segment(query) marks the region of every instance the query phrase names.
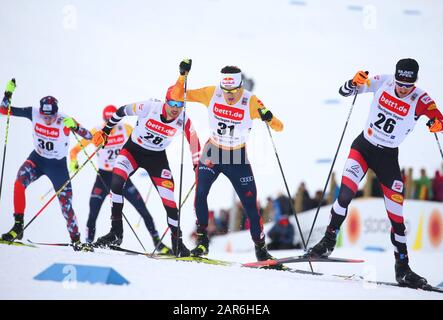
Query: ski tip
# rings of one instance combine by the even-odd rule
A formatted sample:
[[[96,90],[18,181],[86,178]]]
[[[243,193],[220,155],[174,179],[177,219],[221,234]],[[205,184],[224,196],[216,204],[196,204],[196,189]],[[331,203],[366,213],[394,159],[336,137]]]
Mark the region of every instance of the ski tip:
[[[246,263],[244,263],[240,266],[254,268],[259,268],[265,266],[272,266],[278,264],[278,262],[274,260],[266,260],[264,261],[258,261]]]

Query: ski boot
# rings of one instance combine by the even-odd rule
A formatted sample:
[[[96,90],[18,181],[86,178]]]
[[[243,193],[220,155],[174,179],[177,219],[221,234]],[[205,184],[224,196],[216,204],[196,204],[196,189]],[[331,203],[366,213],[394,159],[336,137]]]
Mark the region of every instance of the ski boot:
[[[91,228],[87,227],[86,230],[87,235],[86,239],[86,243],[88,243],[92,244],[94,242],[95,234],[95,230],[96,232],[95,228]]]
[[[21,240],[23,237],[23,230],[24,224],[23,215],[18,214],[14,214],[15,221],[13,226],[10,231],[2,235],[2,240],[11,242],[15,240]]]
[[[399,285],[408,287],[413,288],[422,288],[428,286],[427,280],[423,277],[419,276],[419,275],[412,271],[409,265],[407,256],[396,253],[395,272],[396,280],[399,284]]]
[[[80,240],[73,240],[72,242],[72,246],[74,251],[92,252],[94,251],[93,246],[89,243],[81,243]]]
[[[161,242],[161,240],[159,236],[157,235],[152,238],[153,240],[153,242],[157,252],[162,255],[172,255],[173,253],[171,249]]]
[[[308,257],[327,257],[331,254],[334,249],[336,243],[337,231],[339,230],[332,230],[334,229],[328,227],[323,238],[313,247],[309,249],[307,253],[303,256]]]
[[[122,220],[113,220],[111,229],[109,233],[103,236],[98,238],[96,242],[94,244],[95,247],[105,248],[109,248],[111,246],[120,246],[122,242],[123,238],[123,227]]]
[[[268,252],[267,247],[264,240],[262,240],[258,242],[255,242],[255,254],[258,262],[259,261],[276,260],[276,258],[274,257]],[[281,264],[281,265],[270,266],[262,267],[262,269],[286,270],[290,269],[289,268]]]
[[[181,232],[179,232],[175,234],[171,233],[172,253],[177,257],[186,257],[190,256],[190,252],[188,248],[183,244]]]
[[[206,229],[201,231],[202,232],[197,231],[197,246],[193,249],[191,251],[192,256],[200,256],[207,255],[209,252],[209,240]]]

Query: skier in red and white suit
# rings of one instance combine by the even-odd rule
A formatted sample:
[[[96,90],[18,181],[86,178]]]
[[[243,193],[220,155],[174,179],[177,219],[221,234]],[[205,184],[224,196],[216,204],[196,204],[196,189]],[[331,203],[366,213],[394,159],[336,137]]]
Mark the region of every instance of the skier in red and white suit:
[[[174,182],[165,150],[176,136],[180,135],[183,129],[183,122],[185,126],[185,135],[189,143],[194,169],[198,164],[200,152],[200,146],[198,137],[189,118],[181,112],[185,102],[171,99],[172,86],[167,93],[165,102],[154,99],[126,105],[119,108],[101,131],[96,132],[93,137],[93,143],[97,146],[106,144],[107,138],[111,131],[124,116],[137,116],[138,120],[133,132],[116,159],[113,171],[111,187],[112,209],[112,227],[110,232],[96,241],[97,246],[121,245],[123,235],[122,213],[123,207],[123,189],[127,180],[139,168],[145,169],[148,173],[161,198],[168,217],[167,222],[171,230],[172,248],[176,256],[189,256],[189,251],[183,243],[178,225],[178,211],[174,196]]]
[[[334,203],[331,210],[331,219],[325,235],[319,243],[309,250],[308,255],[315,256],[326,256],[330,255],[335,246],[337,233],[346,217],[349,204],[357,192],[359,183],[369,168],[373,170],[380,182],[384,197],[387,213],[392,226],[391,233],[391,240],[395,250],[395,267],[396,279],[400,284],[416,288],[426,285],[427,280],[410,270],[406,241],[404,218],[402,213],[404,198],[404,188],[398,160],[398,147],[413,129],[420,116],[424,115],[429,118],[428,125],[431,132],[438,132],[442,130],[443,115],[438,110],[434,101],[425,91],[415,86],[419,67],[417,62],[413,59],[401,59],[396,66],[395,75],[378,75],[368,80],[367,73],[360,71],[340,88],[339,93],[344,96],[353,95],[358,89],[358,93],[373,92],[374,96],[367,121],[363,131],[353,142],[343,173],[341,186],[338,198]]]

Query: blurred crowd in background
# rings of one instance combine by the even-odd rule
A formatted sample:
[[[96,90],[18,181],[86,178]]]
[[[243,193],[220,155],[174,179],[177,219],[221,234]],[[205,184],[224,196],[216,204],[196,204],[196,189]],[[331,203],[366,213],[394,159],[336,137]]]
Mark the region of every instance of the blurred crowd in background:
[[[311,194],[308,190],[305,182],[300,183],[297,190],[290,200],[285,193],[281,192],[274,197],[267,197],[263,203],[258,203],[263,219],[263,223],[274,222],[272,228],[268,231],[267,235],[269,243],[268,246],[270,250],[301,248],[301,244],[294,244],[295,230],[294,226],[288,221],[292,213],[291,200],[296,213],[299,214],[312,209],[316,209],[321,201],[321,206],[332,204],[338,196],[340,184],[335,173],[332,173],[327,192],[322,201],[322,190],[318,190]],[[413,169],[402,169],[402,174],[406,199],[422,200],[443,202],[443,174],[438,170],[430,177],[425,169],[421,169],[419,175],[419,179],[413,179]],[[222,235],[232,231],[249,230],[249,221],[241,203],[237,200],[232,208],[225,208],[218,211],[210,210],[209,215],[208,233],[209,237],[216,235]],[[356,198],[367,197],[383,197],[379,183],[373,171],[369,169],[366,175],[365,182],[361,184],[362,188],[357,191]]]

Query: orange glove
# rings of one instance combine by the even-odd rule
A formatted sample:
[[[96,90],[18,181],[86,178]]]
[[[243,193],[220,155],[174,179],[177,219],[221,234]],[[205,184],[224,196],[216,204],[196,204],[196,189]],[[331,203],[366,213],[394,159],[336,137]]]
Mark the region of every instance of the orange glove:
[[[433,118],[435,119],[430,119],[427,123],[428,128],[429,126],[429,131],[433,133],[442,131],[443,129],[443,125],[441,121],[437,118]]]
[[[101,146],[102,147],[106,146],[108,135],[101,130],[96,132],[95,132],[92,138],[92,141],[93,143],[97,148]]]
[[[357,85],[360,86],[365,84],[368,79],[368,75],[369,73],[368,71],[364,72],[365,71],[358,71],[354,77],[353,76],[352,83],[353,85]]]

